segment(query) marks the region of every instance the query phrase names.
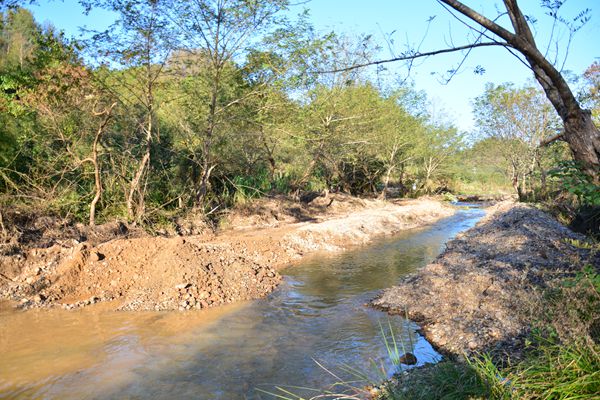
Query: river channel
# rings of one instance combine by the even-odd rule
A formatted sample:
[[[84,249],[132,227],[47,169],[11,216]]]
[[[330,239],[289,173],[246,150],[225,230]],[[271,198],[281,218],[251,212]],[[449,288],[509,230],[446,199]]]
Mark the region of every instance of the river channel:
[[[390,324],[400,347],[415,353],[419,364],[437,361],[440,357],[416,331],[417,325],[398,316],[390,317],[365,305],[382,289],[391,286],[401,277],[428,263],[442,251],[445,243],[459,232],[470,228],[483,216],[483,210],[476,208],[460,208],[455,215],[426,228],[411,230],[343,254],[311,256],[299,265],[283,270],[284,283],[267,298],[206,311],[191,312],[114,312],[101,305],[76,311],[50,310],[19,312],[0,310],[0,398],[43,399],[263,399],[275,398],[264,392],[278,393],[276,386],[307,397],[312,393],[306,388],[323,389],[338,381],[330,372],[344,379],[356,379],[343,370],[350,366],[377,380],[379,370],[389,374],[395,369],[389,360],[381,327],[388,333]]]

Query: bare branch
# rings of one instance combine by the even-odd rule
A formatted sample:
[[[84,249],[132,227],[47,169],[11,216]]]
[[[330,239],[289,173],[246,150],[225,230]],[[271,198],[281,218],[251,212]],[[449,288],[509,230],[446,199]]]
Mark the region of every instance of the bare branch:
[[[477,12],[469,7],[456,0],[438,0],[444,3],[453,8],[477,23],[500,37],[506,41],[510,43],[516,38],[515,34],[507,30],[493,21],[482,15]]]
[[[545,147],[557,141],[561,141],[564,140],[564,132],[560,132],[560,133],[554,135],[548,138],[540,140],[538,147]]]
[[[477,43],[446,49],[437,50],[428,52],[416,52],[389,59],[376,61],[353,65],[349,67],[326,71],[322,71],[319,73],[335,73],[348,71],[369,66],[401,61],[413,60],[419,58],[427,57],[435,55],[472,49],[478,47],[500,46],[505,47],[510,47],[509,43],[501,42],[484,42],[480,43]]]

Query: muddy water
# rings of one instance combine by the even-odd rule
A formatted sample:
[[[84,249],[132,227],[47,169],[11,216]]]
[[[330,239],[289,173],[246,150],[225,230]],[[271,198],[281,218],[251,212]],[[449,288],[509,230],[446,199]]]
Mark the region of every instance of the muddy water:
[[[460,231],[470,227],[484,214],[480,209],[465,210],[426,229],[414,230],[365,248],[333,257],[318,256],[285,271],[285,283],[267,299],[203,312],[140,313],[112,312],[96,307],[73,312],[56,311],[0,312],[0,398],[81,399],[165,399],[186,398],[209,399],[249,399],[272,398],[256,389],[274,392],[274,387],[291,385],[323,389],[337,381],[314,361],[345,379],[351,379],[342,370],[344,365],[351,365],[376,379],[375,364],[388,373],[392,370],[378,322],[388,325],[388,316],[364,306],[379,289],[391,286],[402,276],[425,264],[438,254],[446,241]],[[415,325],[398,317],[389,318],[397,337],[398,345],[416,354],[420,364],[433,361],[439,358],[426,341],[417,335]],[[294,393],[307,394],[304,389],[291,389]]]

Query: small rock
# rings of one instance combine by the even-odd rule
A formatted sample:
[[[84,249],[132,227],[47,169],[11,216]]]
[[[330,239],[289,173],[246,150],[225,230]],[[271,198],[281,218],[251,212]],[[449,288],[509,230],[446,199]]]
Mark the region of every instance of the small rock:
[[[177,285],[176,284],[175,289],[182,290],[187,288],[191,286],[191,284],[187,283],[182,283]]]
[[[27,284],[31,284],[36,280],[32,277],[29,277],[27,279],[26,277],[26,282]]]
[[[478,344],[474,341],[470,341],[468,344],[469,349],[473,350],[477,348],[478,346]]]
[[[415,355],[411,353],[406,353],[400,357],[399,360],[400,363],[406,365],[413,365],[417,364],[417,359]]]

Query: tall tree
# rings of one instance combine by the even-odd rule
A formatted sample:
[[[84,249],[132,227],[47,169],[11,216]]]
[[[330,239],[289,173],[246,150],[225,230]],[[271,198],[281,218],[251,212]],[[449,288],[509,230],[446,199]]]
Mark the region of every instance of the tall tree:
[[[202,65],[203,74],[208,84],[208,93],[196,93],[202,95],[207,94],[207,109],[202,126],[197,126],[197,135],[202,138],[200,164],[201,173],[196,198],[196,204],[201,205],[209,190],[210,176],[216,165],[214,154],[215,136],[225,119],[228,109],[240,103],[242,96],[226,93],[227,82],[232,80],[231,74],[236,74],[235,63],[243,60],[252,46],[260,36],[276,26],[278,16],[287,6],[288,0],[260,0],[256,1],[238,0],[187,0],[174,3],[169,15],[179,28],[180,46],[192,55],[191,60]]]
[[[172,26],[165,15],[168,4],[160,0],[82,0],[86,8],[99,7],[115,12],[119,17],[105,32],[95,32],[91,39],[90,47],[94,52],[97,60],[104,69],[118,67],[118,71],[96,75],[104,78],[105,86],[119,96],[121,103],[128,107],[135,121],[132,136],[136,137],[141,133],[138,145],[139,159],[129,179],[129,186],[126,197],[126,206],[129,219],[140,222],[145,212],[145,203],[146,191],[143,183],[151,164],[151,151],[153,142],[160,136],[157,121],[157,111],[160,107],[156,92],[166,71],[165,66],[172,49],[171,45],[174,33],[170,30]],[[137,110],[142,109],[141,115]]]
[[[539,146],[540,141],[555,134],[559,128],[559,122],[548,101],[540,90],[533,87],[516,88],[510,84],[496,86],[488,83],[485,93],[475,100],[474,107],[476,118],[476,123],[483,137],[494,138],[503,145],[499,150],[509,166],[512,185],[521,200],[526,195],[526,179],[530,177],[536,169],[540,169],[540,173],[545,177],[545,171],[541,168],[542,162],[542,150]]]
[[[445,53],[462,51],[482,47],[496,46],[506,48],[533,71],[534,76],[563,122],[564,131],[552,140],[560,139],[567,142],[575,159],[594,182],[600,183],[600,131],[593,121],[590,111],[583,108],[577,100],[565,78],[560,71],[561,67],[553,64],[538,47],[530,26],[531,19],[523,13],[516,0],[503,0],[505,11],[492,18],[487,17],[457,0],[436,0],[450,11],[456,11],[467,19],[458,18],[475,33],[476,40],[468,44],[424,52],[412,49],[395,58],[354,65],[350,68],[359,68],[369,65],[400,61],[405,61]],[[559,10],[565,1],[542,0],[542,6],[546,8],[549,15],[557,22],[566,24],[572,35],[589,20],[590,9],[586,9],[569,22],[559,17]],[[508,15],[511,27],[504,27],[497,21],[504,15]]]
[[[557,67],[552,64],[538,48],[527,19],[518,5],[516,0],[503,0],[504,4],[512,26],[513,32],[477,12],[471,8],[456,0],[439,0],[506,42],[502,43],[497,41],[498,44],[517,51],[524,57],[549,100],[562,120],[564,127],[564,132],[561,136],[569,145],[576,160],[581,163],[585,172],[593,178],[596,183],[600,183],[600,131],[593,121],[590,110],[582,109],[567,82]],[[543,2],[554,16],[565,1],[552,1],[547,0]]]

